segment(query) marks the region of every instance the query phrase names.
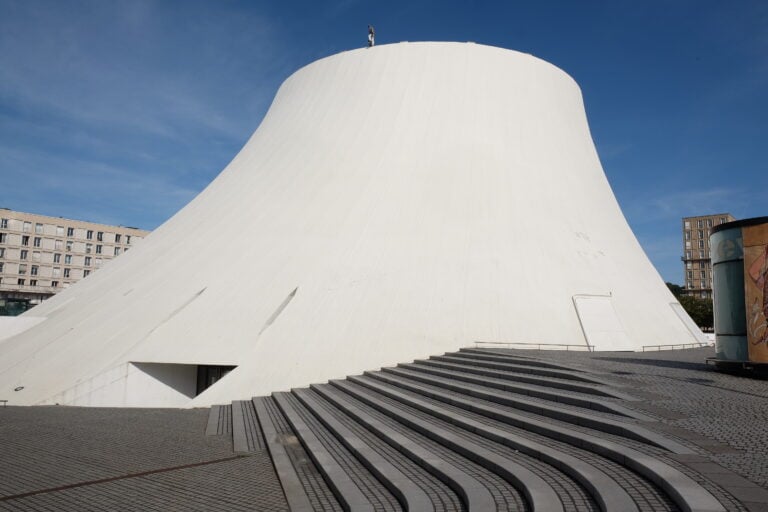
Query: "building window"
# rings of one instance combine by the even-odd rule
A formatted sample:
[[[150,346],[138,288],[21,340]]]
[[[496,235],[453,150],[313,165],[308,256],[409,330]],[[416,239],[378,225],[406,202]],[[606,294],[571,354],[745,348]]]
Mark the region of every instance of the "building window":
[[[38,234],[42,234],[43,232],[43,224],[39,223],[36,223],[35,226],[35,233]]]
[[[5,253],[5,248],[0,248],[0,258],[3,258]]]
[[[698,230],[698,237],[700,238],[704,238],[704,231],[702,230]]]
[[[692,271],[688,271],[687,274],[688,279],[691,279],[693,274]]]
[[[86,238],[89,240],[92,240],[93,238],[93,230],[87,230]]]
[[[690,249],[691,247],[691,243],[690,241],[686,241],[685,244],[686,249]]]
[[[25,284],[25,279],[23,278],[18,278],[17,283],[20,286],[24,286]]]
[[[66,255],[65,256],[65,264],[71,264],[72,262],[72,255],[68,254]]]
[[[40,247],[41,245],[41,238],[39,237],[35,237],[33,241],[34,248],[35,247]]]
[[[29,241],[30,237],[31,236],[26,235],[22,236],[22,241],[21,245],[23,246],[27,246],[29,245]]]
[[[87,277],[90,273],[90,270],[83,270],[83,278]]]
[[[5,233],[0,233],[0,243],[7,243],[7,234]]]
[[[102,258],[95,258],[94,264],[96,267],[100,267],[102,263]]]
[[[119,234],[115,234],[115,243],[120,243],[121,239],[121,235]]]
[[[704,240],[699,240],[698,243],[699,249],[704,248]]]
[[[21,250],[20,253],[20,260],[24,260],[28,259],[28,250]]]
[[[691,251],[689,250],[687,251],[686,252],[686,259],[691,259]]]
[[[690,230],[686,230],[685,233],[685,240],[690,240],[691,236],[691,234]]]
[[[59,253],[54,253],[53,258],[53,262],[56,263],[60,263],[61,258],[61,254]]]
[[[26,274],[27,270],[27,265],[25,264],[20,264],[18,268],[18,273],[19,275],[23,275]]]
[[[91,264],[91,257],[87,256],[85,257],[84,266],[90,266]]]
[[[97,233],[97,241],[103,241],[103,237],[104,233],[100,231],[98,232]]]
[[[32,279],[31,281],[30,279],[30,286],[34,287],[37,286],[37,281],[36,279]]]
[[[701,277],[702,279],[706,278],[706,270],[702,270],[701,273]]]
[[[722,224],[726,222],[726,218],[725,217],[722,217],[719,219],[719,223]]]
[[[31,230],[31,222],[23,222],[23,232],[30,232]]]
[[[66,244],[66,251],[72,251],[73,247],[73,242],[71,241],[67,241]]]
[[[69,268],[65,268],[63,273],[63,277],[65,278],[69,278],[70,277],[70,273],[71,269]]]
[[[707,219],[707,227],[710,228],[711,228],[713,224],[713,220],[710,218],[711,219]]]
[[[689,289],[693,289],[693,285],[691,281],[688,281],[687,284],[687,288]]]
[[[60,267],[54,267],[52,271],[52,276],[55,277],[60,277],[61,273],[61,271]]]
[[[697,222],[697,226],[698,228],[702,228],[703,226],[703,220],[699,219]]]
[[[32,256],[33,261],[35,261],[39,262],[41,259],[41,253],[38,251],[33,251],[33,258]]]
[[[689,229],[690,227],[690,221],[685,221],[684,223],[685,229]]]
[[[8,219],[4,218],[0,219],[0,229],[8,229]]]
[[[120,254],[120,247],[115,247],[114,250],[114,255],[116,256]]]
[[[38,271],[39,267],[36,265],[32,265],[30,269],[30,274],[35,276],[38,275]]]
[[[73,237],[74,235],[74,228],[72,227],[68,227],[67,230],[67,237]]]
[[[692,269],[692,262],[688,261],[686,264],[686,268],[690,269],[691,267]]]
[[[89,243],[87,243],[85,247],[85,252],[86,254],[90,254],[92,251],[93,244]]]
[[[128,246],[131,242],[131,237],[130,235],[126,235],[126,240],[125,242]]]
[[[4,263],[0,262],[0,273],[2,273],[4,268]]]
[[[96,254],[102,254],[102,245],[96,245]]]
[[[63,246],[63,241],[61,240],[55,240],[54,243],[54,249],[57,250],[61,250]]]
[[[705,251],[701,250],[699,252],[699,258],[704,259],[705,257]]]
[[[51,282],[51,287],[55,288],[58,287],[59,283],[59,282],[54,280],[54,281]]]
[[[59,236],[63,236],[64,234],[64,227],[62,226],[57,226],[56,229],[56,235]]]

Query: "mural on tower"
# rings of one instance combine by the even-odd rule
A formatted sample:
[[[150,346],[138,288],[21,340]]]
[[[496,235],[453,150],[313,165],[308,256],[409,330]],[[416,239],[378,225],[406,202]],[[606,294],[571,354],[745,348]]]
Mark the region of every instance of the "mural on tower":
[[[742,229],[744,244],[744,277],[747,320],[747,329],[749,356],[749,361],[768,363],[768,223],[754,226],[747,226]]]

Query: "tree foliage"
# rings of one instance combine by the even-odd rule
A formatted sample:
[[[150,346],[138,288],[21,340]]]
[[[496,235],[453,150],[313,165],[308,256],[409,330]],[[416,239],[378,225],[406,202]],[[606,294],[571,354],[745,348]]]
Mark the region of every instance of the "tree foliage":
[[[667,286],[696,324],[701,328],[711,329],[714,325],[713,316],[713,302],[709,299],[704,299],[684,294],[684,288],[678,285],[671,283],[666,283]]]
[[[682,286],[668,282],[665,283],[669,289],[675,297],[676,298],[678,298],[683,295],[684,289]]]

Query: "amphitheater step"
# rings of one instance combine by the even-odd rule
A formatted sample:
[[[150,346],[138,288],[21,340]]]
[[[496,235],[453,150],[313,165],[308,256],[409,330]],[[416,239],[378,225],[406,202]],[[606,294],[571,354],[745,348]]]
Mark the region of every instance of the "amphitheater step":
[[[271,398],[259,397],[252,400],[253,405],[264,437],[265,442],[291,511],[296,512],[310,512],[314,510],[323,510],[340,511],[342,508],[324,482],[297,439],[293,434]]]
[[[565,410],[561,407],[552,406],[528,400],[493,389],[420,374],[397,369],[390,369],[386,372],[366,372],[365,375],[394,386],[400,387],[423,395],[497,419],[500,412],[507,410],[505,406],[579,426],[624,437],[659,447],[674,453],[692,453],[688,447],[637,424],[580,411]]]
[[[553,390],[545,387],[515,382],[504,379],[481,376],[454,369],[446,369],[433,366],[414,363],[399,364],[397,367],[414,371],[499,389],[509,392],[567,404],[588,409],[593,409],[598,411],[616,414],[645,421],[652,421],[652,417],[613,402],[603,400],[593,395],[586,395]]]
[[[682,510],[724,510],[717,500],[700,484],[677,469],[659,459],[620,444],[597,437],[542,424],[536,433],[541,433],[611,460],[637,473],[663,489]],[[511,446],[525,453],[528,448],[508,432],[503,432],[460,415],[454,414],[441,407],[418,398],[408,396],[398,391],[390,389],[364,377],[357,377],[344,381],[336,381],[332,383],[351,389],[350,380],[359,381],[365,379],[376,388],[377,392],[420,410],[500,443]],[[594,492],[607,491],[607,495],[593,495],[601,504],[620,499],[615,492],[616,486],[612,490],[605,480],[599,480],[593,472],[590,477],[577,478],[585,487],[590,482],[601,482],[590,490]],[[564,454],[555,454],[553,460],[560,460],[564,465]],[[613,510],[628,510],[624,502],[620,508],[609,508]]]
[[[375,511],[373,510],[399,511],[403,509],[397,498],[348,451],[329,430],[324,427],[311,412],[307,410],[293,394],[285,392],[273,393],[273,397],[296,434],[323,475],[326,481],[346,510]]]
[[[210,408],[206,431],[206,435],[220,435],[231,434],[232,430],[232,409],[231,405],[214,405]]]
[[[600,385],[611,385],[604,380],[581,371],[545,368],[519,364],[516,362],[510,362],[509,359],[493,355],[477,354],[462,352],[446,353],[441,356],[433,356],[429,358],[432,359],[449,362],[462,363],[488,368],[509,371],[521,374],[530,374],[542,377],[550,377],[558,379],[577,381]]]
[[[330,431],[337,437],[339,441],[363,463],[397,498],[406,510],[436,510],[440,503],[434,503],[428,494],[406,474],[388,460],[392,455],[391,450],[386,459],[380,451],[375,450],[351,428],[339,419],[339,411],[327,405],[323,399],[313,391],[306,389],[294,389],[293,393],[320,421]]]
[[[458,351],[461,353],[471,354],[492,355],[506,359],[517,364],[536,367],[558,369],[569,371],[584,371],[580,369],[561,364],[544,361],[528,356],[526,356],[515,353],[511,350],[499,350],[480,348],[462,348]]]
[[[675,457],[700,457],[688,445],[653,429],[654,420],[630,407],[637,399],[612,387],[608,379],[562,365],[539,365],[531,359],[471,349],[410,363],[261,398],[211,409],[207,432],[231,431],[238,454],[260,450],[259,441],[268,449],[292,510],[340,510],[460,512],[466,510],[564,511],[583,512],[687,511],[724,512],[717,485],[681,464]]]
[[[233,447],[234,453],[251,453],[265,449],[262,433],[256,415],[252,400],[247,401],[232,401],[232,427]]]
[[[512,486],[495,476],[494,471],[488,471],[481,462],[485,450],[478,447],[479,454],[463,448],[458,449],[452,445],[450,434],[421,425],[403,424],[395,420],[393,425],[391,414],[376,415],[352,398],[328,385],[312,385],[311,389],[362,424],[444,482],[460,495],[469,510],[493,510],[520,509],[511,507],[509,502],[500,502],[499,495],[505,494],[499,486],[510,488],[514,494],[518,493]],[[520,466],[515,478],[527,489],[524,493],[533,510],[563,510],[557,495],[538,477]],[[528,511],[524,501],[521,506]]]
[[[576,382],[572,380],[567,380],[550,377],[543,377],[509,371],[486,368],[467,360],[457,360],[445,361],[446,356],[435,356],[426,360],[416,360],[415,363],[480,375],[535,385],[543,387],[554,388],[579,393],[626,400],[637,400],[632,396],[603,385],[596,385]]]

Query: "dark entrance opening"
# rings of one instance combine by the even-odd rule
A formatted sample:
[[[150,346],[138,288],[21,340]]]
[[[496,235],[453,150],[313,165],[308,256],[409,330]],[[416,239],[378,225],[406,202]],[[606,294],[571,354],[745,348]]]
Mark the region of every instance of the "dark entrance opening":
[[[228,374],[232,370],[237,366],[225,366],[203,365],[198,365],[197,370],[197,377],[196,396],[202,393],[206,389]]]

